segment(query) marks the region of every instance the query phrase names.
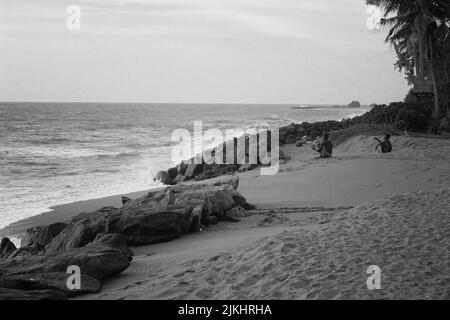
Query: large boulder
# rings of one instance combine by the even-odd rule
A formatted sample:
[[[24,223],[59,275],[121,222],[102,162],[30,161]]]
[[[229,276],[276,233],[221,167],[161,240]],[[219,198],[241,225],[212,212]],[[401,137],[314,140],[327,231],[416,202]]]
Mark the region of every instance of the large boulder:
[[[0,276],[0,288],[3,288],[19,290],[58,290],[69,296],[74,296],[89,293],[98,293],[101,289],[101,285],[100,281],[82,273],[80,277],[80,289],[70,289],[67,285],[67,280],[72,275],[65,272],[51,272],[47,273],[43,273],[21,274],[5,276]]]
[[[0,258],[3,257],[5,257],[16,251],[16,246],[11,242],[9,238],[6,237],[2,238],[2,239],[0,243]]]
[[[175,166],[174,168],[167,169],[169,170],[167,172],[171,180],[174,180],[178,174],[178,170]]]
[[[202,164],[197,164],[191,163],[190,165],[189,163],[184,176],[186,181],[194,178],[196,178],[194,177],[202,173],[204,165]]]
[[[49,251],[55,251],[68,250],[82,247],[93,241],[99,233],[105,233],[107,222],[111,216],[118,215],[120,214],[120,210],[112,207],[105,207],[93,213],[83,213],[75,217],[69,222],[67,227],[58,234],[45,248]]]
[[[128,248],[123,236],[115,234],[99,234],[92,243],[80,248],[76,248],[68,251],[58,251],[54,252],[36,251],[35,247],[25,247],[18,250],[12,255],[0,261],[0,299],[62,299],[68,296],[99,292],[101,288],[100,280],[119,274],[128,267],[132,258],[132,252]],[[72,274],[68,268],[72,266],[79,267],[81,274],[80,288],[72,289],[66,284]]]
[[[154,179],[154,181],[157,181],[162,183],[166,185],[173,185],[174,183],[173,179],[168,172],[164,171],[159,171],[156,175]]]
[[[27,246],[44,247],[55,237],[63,230],[68,226],[68,223],[59,222],[48,225],[31,228],[26,231],[25,235],[22,240],[22,245]]]
[[[122,217],[110,222],[108,226],[109,231],[123,235],[126,239],[128,244],[136,246],[168,241],[178,238],[181,234],[181,218],[179,214],[175,212],[152,212],[147,214],[131,215],[133,216]]]
[[[206,209],[209,215],[216,215],[219,219],[224,216],[226,211],[234,207],[236,204],[234,201],[230,192],[219,191],[217,192],[212,192],[206,195],[205,204]]]
[[[110,249],[102,251],[96,251],[89,248],[81,248],[77,250],[46,253],[42,252],[34,255],[17,257],[0,262],[0,274],[3,276],[8,276],[24,274],[67,272],[68,267],[74,265],[80,267],[81,273],[96,279],[101,280],[120,273],[126,269],[130,263],[130,258],[118,250]]]
[[[109,234],[103,233],[99,233],[94,240],[94,241],[85,246],[82,250],[86,252],[95,252],[106,251],[110,249],[116,250],[128,257],[126,258],[131,259],[134,254],[132,250],[128,247],[127,240],[123,235],[119,234],[107,233]]]

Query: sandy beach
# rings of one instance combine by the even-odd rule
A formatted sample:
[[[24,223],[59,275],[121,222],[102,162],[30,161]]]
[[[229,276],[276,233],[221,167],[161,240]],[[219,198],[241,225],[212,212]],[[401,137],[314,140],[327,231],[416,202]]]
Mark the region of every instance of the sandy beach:
[[[450,0],[361,0],[357,1],[227,0],[80,1],[75,4],[55,1],[5,0],[0,3],[0,241],[0,300],[156,300],[150,312],[185,317],[214,317],[213,303],[229,300],[227,316],[269,315],[253,304],[255,300],[269,309],[274,300],[288,300],[296,313],[304,311],[289,300],[450,300]],[[161,300],[172,300],[173,309],[166,308]]]
[[[250,211],[250,216],[235,223],[223,222],[170,242],[132,248],[135,254],[130,267],[121,274],[106,282],[101,293],[81,296],[80,299],[340,299],[386,298],[391,299],[435,299],[450,298],[450,239],[450,166],[450,139],[393,136],[394,154],[379,154],[374,151],[373,136],[357,135],[348,138],[337,146],[334,158],[318,160],[308,144],[301,147],[286,145],[282,150],[292,158],[280,167],[280,172],[274,176],[260,176],[259,169],[239,174],[240,183],[238,189],[257,209]],[[120,196],[61,206],[54,211],[16,224],[3,232],[19,233],[26,227],[60,221],[80,212],[94,210],[107,205],[120,205]],[[382,270],[381,290],[367,290],[367,267],[377,264]],[[137,197],[145,192],[129,195]]]
[[[257,171],[241,174],[239,191],[258,207],[251,216],[238,223],[218,226],[172,242],[134,249],[136,256],[130,268],[119,277],[107,283],[101,294],[81,298],[118,299],[367,299],[376,298],[405,299],[450,298],[450,278],[447,271],[450,265],[450,249],[448,235],[450,231],[450,198],[448,156],[450,141],[421,138],[395,137],[396,152],[388,155],[375,154],[372,149],[371,137],[356,136],[338,146],[335,159],[317,159],[308,146],[297,148],[291,144],[283,149],[293,159],[281,167],[279,175],[271,177],[260,177]],[[379,265],[382,271],[382,290],[369,291],[366,285],[367,269],[370,265]]]

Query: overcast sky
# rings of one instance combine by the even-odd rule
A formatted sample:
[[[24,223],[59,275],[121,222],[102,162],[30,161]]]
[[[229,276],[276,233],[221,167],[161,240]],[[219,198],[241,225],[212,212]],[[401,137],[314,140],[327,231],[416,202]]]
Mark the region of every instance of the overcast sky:
[[[109,102],[181,102],[256,103],[320,103],[343,104],[355,99],[367,104],[402,100],[408,91],[403,75],[392,69],[395,57],[392,49],[383,43],[383,32],[370,31],[365,24],[368,17],[364,0],[69,0],[0,0],[0,101],[86,101]],[[68,5],[78,5],[81,9],[81,30],[69,31],[66,25]]]

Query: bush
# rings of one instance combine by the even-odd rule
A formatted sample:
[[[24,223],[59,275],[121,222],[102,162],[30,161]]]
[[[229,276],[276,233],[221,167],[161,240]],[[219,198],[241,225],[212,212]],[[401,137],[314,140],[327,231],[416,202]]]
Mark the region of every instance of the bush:
[[[395,120],[395,126],[401,130],[408,130],[419,131],[427,129],[430,123],[432,112],[430,108],[426,106],[414,104],[409,104],[403,107],[397,114]]]
[[[377,105],[373,107],[370,111],[360,116],[353,119],[353,124],[383,124],[394,125],[397,115],[402,108],[404,108],[404,103],[400,102],[395,103],[391,103],[389,106],[385,105]]]
[[[419,131],[424,130],[429,126],[432,115],[432,108],[429,103],[423,103],[419,104],[415,103],[410,103],[396,102],[389,105],[376,105],[368,112],[358,117],[356,117],[352,120],[353,124],[379,124],[392,125],[401,130],[411,130]]]

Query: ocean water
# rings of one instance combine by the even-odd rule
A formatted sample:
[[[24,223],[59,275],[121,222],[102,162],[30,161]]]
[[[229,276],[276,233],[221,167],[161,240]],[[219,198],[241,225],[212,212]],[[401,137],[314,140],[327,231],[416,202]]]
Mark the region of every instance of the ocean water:
[[[364,113],[365,109],[334,108],[330,106],[316,106],[308,108],[297,105],[257,105],[129,104],[22,103],[0,103],[0,228],[17,221],[50,210],[50,206],[143,190],[159,186],[153,180],[156,173],[173,165],[170,157],[172,148],[171,135],[173,130],[183,128],[193,132],[194,121],[202,121],[204,130],[211,128],[232,129],[276,128],[293,122],[335,120],[352,117]]]

